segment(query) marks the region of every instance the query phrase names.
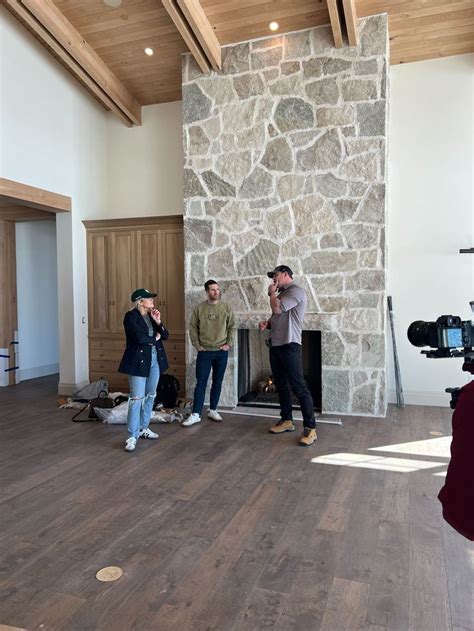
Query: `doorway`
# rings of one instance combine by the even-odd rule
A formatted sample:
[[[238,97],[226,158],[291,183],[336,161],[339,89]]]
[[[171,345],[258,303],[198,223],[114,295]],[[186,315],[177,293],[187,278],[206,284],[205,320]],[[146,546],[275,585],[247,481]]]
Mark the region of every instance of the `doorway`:
[[[56,373],[59,369],[58,328],[58,297],[56,231],[56,213],[71,211],[71,198],[0,177],[0,377],[0,386],[13,385],[23,380]]]

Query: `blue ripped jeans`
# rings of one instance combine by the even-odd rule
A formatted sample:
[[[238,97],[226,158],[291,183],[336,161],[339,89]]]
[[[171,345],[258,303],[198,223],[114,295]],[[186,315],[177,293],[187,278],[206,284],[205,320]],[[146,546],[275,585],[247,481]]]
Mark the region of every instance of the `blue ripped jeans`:
[[[127,420],[127,424],[128,436],[138,438],[140,430],[146,429],[149,424],[152,412],[154,400],[156,396],[156,390],[160,375],[159,365],[157,359],[157,353],[153,348],[150,372],[148,377],[144,377],[129,375],[129,383],[130,395]]]

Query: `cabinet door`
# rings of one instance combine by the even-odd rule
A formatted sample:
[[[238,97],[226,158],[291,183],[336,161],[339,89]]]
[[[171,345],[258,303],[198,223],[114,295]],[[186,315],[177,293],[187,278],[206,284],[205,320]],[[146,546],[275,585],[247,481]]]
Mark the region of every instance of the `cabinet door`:
[[[88,233],[87,239],[88,257],[88,296],[89,302],[88,306],[89,332],[94,333],[113,332],[115,324],[115,317],[113,301],[113,261],[114,235],[109,232]]]
[[[179,227],[175,228],[165,228],[161,230],[162,236],[162,261],[160,279],[160,285],[164,299],[161,307],[163,315],[163,320],[166,326],[170,331],[179,332],[184,332],[184,257],[183,234],[182,228]]]
[[[160,302],[162,299],[160,281],[161,255],[161,230],[156,229],[137,230],[137,287],[143,287],[159,295],[155,300],[155,304],[157,308],[161,308]]]
[[[113,317],[113,332],[123,332],[123,319],[126,312],[131,308],[132,304],[130,298],[133,291],[138,288],[137,284],[135,235],[135,231],[117,231],[113,233],[113,297],[112,301]]]

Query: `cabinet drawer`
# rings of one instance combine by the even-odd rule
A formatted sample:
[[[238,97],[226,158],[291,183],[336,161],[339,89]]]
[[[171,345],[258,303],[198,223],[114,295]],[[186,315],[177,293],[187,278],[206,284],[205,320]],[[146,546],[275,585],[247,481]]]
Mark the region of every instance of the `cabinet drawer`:
[[[164,345],[167,352],[175,351],[182,352],[184,353],[185,349],[185,345],[184,340],[178,340],[170,339],[166,341],[164,341]]]
[[[92,339],[94,340],[90,340],[90,348],[93,349],[113,349],[114,347],[114,341],[112,340],[98,340]]]
[[[184,366],[185,364],[185,355],[184,350],[182,351],[178,351],[167,349],[166,348],[167,356],[168,360],[170,364],[179,364]]]
[[[101,372],[114,373],[118,371],[118,361],[109,360],[111,361],[103,360],[90,360],[90,370],[97,373]]]
[[[103,349],[97,349],[91,348],[89,355],[90,361],[115,361],[118,365],[123,355],[123,350]]]
[[[117,390],[121,391],[128,392],[128,376],[124,374],[115,372],[111,373],[106,373],[90,371],[90,378],[89,376],[91,382],[100,380],[102,378],[107,380],[109,384],[109,390],[112,391]]]
[[[182,365],[170,365],[167,371],[167,373],[177,376],[178,374],[183,375],[185,374],[185,367]]]

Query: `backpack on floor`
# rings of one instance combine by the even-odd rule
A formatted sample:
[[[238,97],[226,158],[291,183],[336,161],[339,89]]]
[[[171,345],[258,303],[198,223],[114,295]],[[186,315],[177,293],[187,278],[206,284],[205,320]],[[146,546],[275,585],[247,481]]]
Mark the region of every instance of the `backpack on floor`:
[[[155,409],[160,403],[163,407],[168,409],[176,407],[180,388],[180,384],[178,380],[175,376],[167,374],[162,374],[160,378],[157,388],[154,404]]]

